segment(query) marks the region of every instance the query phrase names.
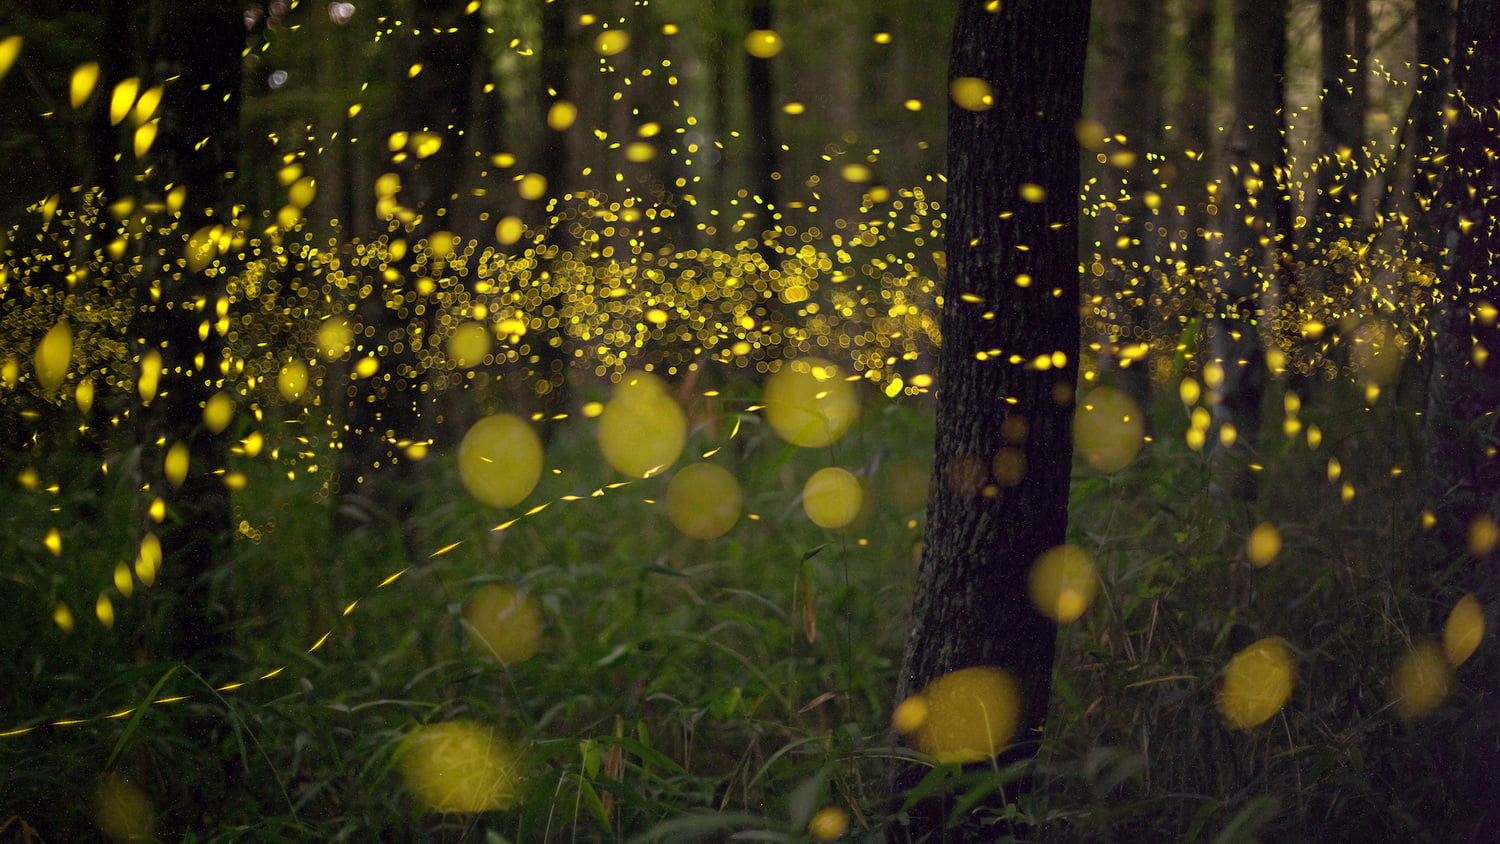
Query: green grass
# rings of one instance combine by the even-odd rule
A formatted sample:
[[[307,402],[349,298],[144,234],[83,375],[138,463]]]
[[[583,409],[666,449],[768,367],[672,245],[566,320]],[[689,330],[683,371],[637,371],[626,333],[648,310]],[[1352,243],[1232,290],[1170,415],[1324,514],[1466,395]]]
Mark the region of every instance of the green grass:
[[[99,787],[106,772],[124,776],[147,797],[161,840],[394,840],[481,841],[722,840],[734,830],[758,830],[759,840],[807,841],[807,820],[825,804],[850,811],[849,840],[878,840],[891,818],[878,793],[921,516],[921,496],[900,496],[904,472],[930,460],[930,406],[869,400],[857,428],[830,449],[787,448],[752,416],[693,429],[682,462],[709,451],[743,483],[747,518],[712,543],[680,537],[662,508],[666,476],[614,488],[583,419],[552,423],[543,482],[526,502],[505,512],[482,507],[464,493],[450,449],[419,462],[405,485],[416,515],[402,524],[373,508],[339,532],[321,485],[331,454],[294,458],[288,425],[267,424],[263,456],[237,461],[250,482],[235,498],[236,557],[214,583],[233,629],[234,661],[212,669],[151,661],[152,631],[171,620],[172,599],[149,588],[115,600],[117,622],[107,631],[90,611],[116,563],[133,558],[129,452],[108,459],[66,441],[26,456],[51,493],[3,487],[4,619],[3,728],[37,727],[0,740],[0,824],[63,841],[97,837]],[[1430,594],[1416,568],[1421,502],[1406,440],[1390,436],[1408,415],[1389,400],[1368,409],[1350,387],[1320,383],[1299,417],[1324,433],[1318,450],[1279,435],[1280,415],[1268,416],[1260,502],[1227,506],[1207,494],[1208,458],[1184,445],[1185,410],[1166,400],[1152,414],[1154,441],[1127,470],[1105,477],[1080,466],[1074,479],[1072,538],[1095,555],[1104,588],[1088,614],[1062,631],[1049,734],[1029,794],[999,810],[984,799],[1023,770],[936,770],[928,785],[956,790],[955,839],[1003,840],[1011,832],[1053,841],[1224,841],[1422,837],[1430,781],[1409,775],[1443,718],[1403,725],[1390,710],[1389,666],[1417,638],[1437,636],[1454,594]],[[401,739],[422,725],[451,721],[489,725],[524,748],[524,779],[513,808],[478,814],[427,814],[401,781]],[[1215,705],[1224,666],[1239,647],[1268,634],[1286,638],[1297,660],[1293,698],[1271,721],[1245,731],[1228,728]],[[516,584],[540,600],[545,640],[536,658],[505,667],[476,654],[461,623],[464,600],[483,583]],[[875,503],[841,534],[812,526],[797,505],[802,481],[825,465],[845,465],[868,482]],[[1261,520],[1278,525],[1285,546],[1273,565],[1256,571],[1243,556],[1245,536]],[[1357,493],[1346,503],[1326,474],[1333,455]],[[49,620],[58,600],[74,610],[71,634]],[[54,557],[41,542],[47,526],[59,527],[64,553]]]

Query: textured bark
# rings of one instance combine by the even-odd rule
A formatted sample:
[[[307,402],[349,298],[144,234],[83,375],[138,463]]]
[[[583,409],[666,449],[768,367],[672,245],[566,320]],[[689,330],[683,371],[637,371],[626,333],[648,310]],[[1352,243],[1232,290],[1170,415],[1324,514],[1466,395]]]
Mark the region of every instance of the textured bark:
[[[972,666],[999,666],[1017,679],[1024,696],[1021,726],[1002,762],[1034,755],[1047,709],[1056,632],[1053,624],[1029,604],[1026,582],[1030,566],[1041,552],[1064,542],[1072,449],[1071,430],[1079,345],[1078,152],[1073,130],[1080,113],[1089,3],[1085,0],[1012,0],[992,14],[981,0],[966,0],[959,11],[952,42],[950,77],[982,77],[994,90],[994,107],[978,113],[950,105],[947,222],[948,277],[944,288],[934,471],[923,552],[897,694],[901,701],[945,673]],[[1001,486],[991,474],[992,459],[1008,443],[1001,430],[1009,418],[1010,445],[1022,449],[1027,470],[1019,485]],[[942,815],[918,811],[905,831],[912,840],[941,833]],[[922,771],[896,761],[887,782],[896,795]],[[1019,195],[1027,183],[1043,187],[1046,199],[1030,203]],[[1033,361],[1065,355],[1064,365],[1042,369]],[[1032,279],[1028,287],[1015,284],[1023,273]],[[1025,436],[1018,435],[1017,417],[1025,421]]]
[[[1316,209],[1323,236],[1326,240],[1359,227],[1359,198],[1364,182],[1363,130],[1368,70],[1366,66],[1368,18],[1365,0],[1320,0],[1320,10],[1322,99],[1320,103],[1321,143]]]
[[[1104,294],[1114,303],[1110,331],[1111,351],[1146,341],[1150,327],[1150,303],[1155,292],[1154,265],[1158,243],[1144,194],[1159,187],[1158,165],[1146,156],[1157,151],[1161,122],[1161,97],[1157,79],[1158,32],[1163,28],[1161,0],[1105,0],[1096,6],[1100,36],[1094,50],[1100,61],[1095,111],[1109,134],[1125,136],[1123,149],[1134,153],[1134,163],[1127,167],[1118,159],[1105,168],[1102,181],[1106,201],[1113,204],[1113,211],[1103,211]],[[1114,380],[1143,408],[1149,407],[1151,385],[1148,359],[1121,363],[1115,354],[1107,354],[1100,364],[1107,369],[1119,368]]]
[[[151,495],[163,497],[170,507],[164,524],[150,526],[159,536],[163,550],[162,593],[172,596],[161,646],[166,656],[200,662],[226,644],[223,610],[212,590],[213,573],[228,561],[233,533],[229,496],[218,474],[227,461],[227,437],[209,433],[202,423],[202,404],[222,386],[223,338],[212,329],[202,338],[198,329],[224,294],[219,278],[192,271],[181,262],[185,237],[203,226],[228,222],[230,180],[236,164],[244,26],[241,7],[231,0],[153,3],[149,49],[154,77],[165,84],[158,133],[150,152],[148,192],[159,197],[179,186],[187,191],[175,233],[151,246],[136,291],[136,309],[129,336],[140,339],[136,352],[159,351],[164,366],[156,398],[140,410],[137,418],[143,442],[186,443],[191,453],[190,469],[183,484],[175,489],[162,473],[165,450],[148,447],[143,469]]]
[[[1442,194],[1453,223],[1449,236],[1453,263],[1442,283],[1446,304],[1437,318],[1434,374],[1429,391],[1429,464],[1437,518],[1434,564],[1437,586],[1451,598],[1455,571],[1460,588],[1473,589],[1487,607],[1490,626],[1500,594],[1494,551],[1473,560],[1465,542],[1470,521],[1481,514],[1500,515],[1500,441],[1494,416],[1500,405],[1500,331],[1489,307],[1500,306],[1500,0],[1462,0],[1457,6],[1455,67],[1456,117],[1448,133],[1446,182]],[[1457,670],[1463,687],[1450,728],[1445,728],[1434,767],[1444,791],[1437,821],[1441,841],[1488,841],[1500,827],[1500,708],[1500,658],[1489,635],[1473,658]]]
[[[1252,461],[1261,423],[1261,407],[1267,376],[1258,323],[1263,312],[1261,298],[1273,270],[1285,270],[1281,241],[1289,227],[1290,204],[1281,197],[1285,155],[1282,137],[1283,72],[1285,57],[1286,0],[1234,0],[1234,117],[1229,144],[1231,170],[1224,212],[1224,253],[1217,310],[1213,322],[1213,361],[1222,369],[1223,381],[1216,391],[1214,414],[1219,426],[1232,425],[1236,435],[1232,446],[1216,448],[1216,487],[1238,499],[1256,496],[1256,478],[1247,465]],[[1296,294],[1283,282],[1283,295],[1290,297]]]

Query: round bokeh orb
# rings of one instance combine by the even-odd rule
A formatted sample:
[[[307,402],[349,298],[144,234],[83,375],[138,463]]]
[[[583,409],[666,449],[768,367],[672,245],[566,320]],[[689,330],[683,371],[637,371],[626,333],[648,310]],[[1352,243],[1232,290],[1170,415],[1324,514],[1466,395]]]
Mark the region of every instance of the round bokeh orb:
[[[705,540],[718,538],[728,532],[739,519],[743,501],[741,487],[732,473],[717,464],[699,462],[684,467],[675,474],[669,484],[666,495],[666,505],[669,519],[676,528],[686,536]]]
[[[399,753],[399,768],[407,789],[426,809],[436,812],[481,812],[510,808],[520,792],[520,757],[494,729],[462,721],[455,721],[417,727],[402,740]]]
[[[542,471],[543,454],[540,438],[525,420],[510,414],[497,414],[480,419],[468,431],[460,443],[457,457],[461,481],[472,496],[484,504],[499,508],[512,506],[524,500],[536,486]]]
[[[1273,636],[1258,640],[1237,653],[1226,667],[1218,702],[1220,711],[1229,726],[1239,729],[1250,728],[1266,721],[1278,712],[1289,698],[1293,684],[1293,669],[1291,653],[1281,638]]]
[[[925,707],[925,715],[911,735],[914,746],[941,762],[972,763],[992,758],[1008,744],[1020,723],[1022,703],[1019,685],[1008,673],[997,667],[981,666],[963,669],[946,674],[929,683],[921,694]]]
[[[839,467],[827,467],[816,472],[805,481],[802,497],[802,505],[805,513],[812,522],[827,529],[839,529],[847,526],[859,515],[863,501],[863,491],[859,481],[851,472]]]
[[[542,614],[539,602],[529,594],[509,585],[487,584],[475,591],[464,608],[465,627],[471,644],[477,652],[504,664],[514,664],[528,661],[539,651],[542,639]]]
[[[614,390],[612,400],[605,405],[598,419],[597,442],[606,461],[620,473],[633,478],[643,478],[656,473],[676,462],[686,442],[687,424],[685,415],[660,378],[650,373],[632,371],[626,373]]]
[[[816,448],[825,447],[838,440],[854,422],[858,414],[858,402],[853,385],[846,380],[838,367],[820,358],[810,357],[786,362],[765,384],[763,398],[766,419],[776,434],[786,442],[803,447]]]
[[[1144,416],[1137,404],[1128,394],[1110,387],[1095,387],[1077,405],[1074,422],[1074,447],[1095,470],[1107,474],[1116,472],[1128,465],[1138,454],[1144,442]]]

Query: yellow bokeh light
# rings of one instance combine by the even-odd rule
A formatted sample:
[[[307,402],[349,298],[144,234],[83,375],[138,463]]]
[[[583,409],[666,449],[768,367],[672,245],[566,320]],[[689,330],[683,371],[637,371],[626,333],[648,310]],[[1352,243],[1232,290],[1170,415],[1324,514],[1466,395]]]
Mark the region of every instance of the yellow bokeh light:
[[[576,120],[578,112],[577,106],[567,100],[559,100],[552,103],[547,112],[546,120],[548,127],[554,131],[563,131],[571,127]]]
[[[476,652],[505,664],[514,664],[528,661],[538,652],[542,639],[542,616],[540,604],[534,597],[513,587],[487,583],[478,589],[465,605],[463,614],[469,641]]]
[[[519,241],[525,233],[525,225],[521,218],[514,216],[505,216],[496,224],[495,233],[496,240],[502,245],[512,245]]]
[[[491,349],[491,337],[484,325],[469,320],[458,326],[447,340],[445,345],[448,356],[456,366],[465,369],[470,369],[484,362]]]
[[[1269,522],[1262,522],[1253,529],[1246,543],[1246,557],[1257,569],[1270,564],[1280,552],[1282,545],[1282,540],[1280,532],[1275,525]]]
[[[1481,514],[1472,520],[1468,528],[1467,537],[1467,544],[1471,553],[1476,556],[1483,556],[1491,552],[1500,542],[1500,526],[1489,514]]]
[[[757,29],[750,32],[744,40],[744,48],[751,55],[757,58],[768,59],[777,55],[782,51],[784,44],[779,34],[773,30],[763,29]]]
[[[597,442],[606,461],[619,472],[632,478],[642,478],[658,472],[676,462],[686,444],[687,420],[681,408],[669,393],[661,379],[649,373],[632,371],[626,373],[615,388],[612,400],[605,405],[598,419]]]
[[[858,402],[852,385],[844,380],[839,368],[819,358],[805,358],[787,362],[766,381],[763,397],[767,421],[782,439],[794,445],[814,448],[827,446],[840,438],[853,423],[858,413]]]
[[[1134,400],[1128,394],[1110,387],[1097,387],[1089,392],[1077,406],[1074,422],[1074,447],[1095,470],[1108,474],[1121,470],[1134,459],[1144,444],[1144,416]]]
[[[461,482],[475,499],[490,506],[500,508],[512,506],[524,500],[535,487],[541,476],[543,457],[541,440],[528,423],[519,417],[509,414],[497,414],[480,419],[467,432],[459,445],[457,458]]]
[[[847,811],[839,807],[833,806],[825,806],[813,815],[808,826],[808,833],[814,841],[829,841],[837,839],[844,835],[849,825],[849,817]]]
[[[1007,745],[1020,723],[1022,700],[1018,684],[1006,671],[994,667],[971,667],[952,672],[932,681],[920,695],[926,702],[927,716],[911,736],[914,746],[941,762],[970,763],[992,758]]]
[[[173,443],[165,456],[163,469],[165,478],[174,486],[180,486],[185,480],[188,472],[190,461],[190,453],[187,445],[181,441]]]
[[[352,349],[354,333],[351,323],[343,317],[331,317],[324,320],[320,325],[317,336],[317,345],[324,358],[328,360],[340,359]]]
[[[437,812],[482,812],[510,808],[517,798],[520,784],[520,758],[495,729],[460,721],[418,727],[401,741],[399,767],[407,788],[427,809]]]
[[[1235,655],[1226,667],[1217,706],[1230,727],[1238,729],[1250,728],[1266,721],[1278,712],[1289,698],[1293,684],[1292,655],[1281,637],[1271,636],[1254,642]]]
[[[717,464],[702,462],[685,466],[673,476],[666,493],[666,505],[669,518],[675,527],[686,536],[699,539],[714,539],[728,532],[738,520],[742,506],[742,493],[739,483],[732,473]]]
[[[65,320],[57,323],[45,334],[35,353],[34,364],[37,377],[44,390],[49,392],[57,390],[64,380],[70,367],[73,349],[73,334],[69,323]]]
[[[1404,720],[1411,720],[1427,716],[1446,699],[1453,682],[1453,671],[1444,650],[1434,642],[1420,642],[1399,658],[1394,668],[1392,678],[1397,713]]]
[[[71,611],[67,604],[63,602],[58,602],[55,606],[53,611],[52,618],[57,627],[65,633],[71,633],[75,628],[75,621]]]
[[[309,372],[307,366],[299,361],[290,361],[280,371],[277,378],[277,386],[279,394],[286,403],[293,403],[299,401],[305,392],[308,385]]]
[[[517,190],[520,197],[527,200],[539,200],[546,195],[548,183],[545,177],[536,173],[529,173],[521,177],[517,182]]]
[[[96,62],[87,62],[75,68],[70,81],[70,104],[75,109],[80,108],[89,98],[97,84],[100,73],[100,65]]]
[[[235,407],[232,398],[224,392],[220,391],[213,394],[206,402],[203,413],[203,420],[206,428],[212,433],[217,434],[223,432],[232,421]]]
[[[802,495],[803,510],[810,520],[822,528],[839,529],[849,525],[859,514],[863,501],[863,493],[859,479],[845,469],[838,467],[826,467],[816,472],[805,482]]]
[[[594,45],[597,53],[602,56],[614,56],[626,50],[630,43],[630,37],[628,33],[622,30],[612,29],[603,31],[596,37]]]
[[[1060,624],[1068,624],[1080,618],[1099,592],[1099,583],[1094,564],[1089,554],[1077,545],[1065,544],[1044,551],[1032,565],[1028,579],[1028,590],[1031,601],[1038,611]]]
[[[984,80],[976,77],[959,77],[950,81],[950,96],[953,102],[961,108],[970,111],[985,111],[995,105],[992,86]]]
[[[150,799],[140,787],[117,774],[111,773],[105,776],[97,793],[95,803],[96,818],[100,828],[110,839],[121,842],[154,840],[154,811]]]
[[[902,735],[909,735],[921,727],[927,720],[929,709],[925,698],[920,695],[913,695],[900,703],[894,711],[891,720],[892,728]]]
[[[1443,651],[1450,665],[1456,667],[1466,661],[1479,647],[1485,631],[1485,625],[1482,606],[1474,594],[1469,593],[1461,597],[1450,612],[1445,624],[1443,639]]]

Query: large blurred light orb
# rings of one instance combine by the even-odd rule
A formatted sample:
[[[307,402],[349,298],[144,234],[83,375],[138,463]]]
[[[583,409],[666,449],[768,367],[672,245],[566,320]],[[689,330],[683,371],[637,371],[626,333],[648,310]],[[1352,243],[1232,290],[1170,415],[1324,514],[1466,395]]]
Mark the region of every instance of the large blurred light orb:
[[[626,373],[615,387],[612,400],[606,404],[599,418],[597,440],[605,460],[616,470],[629,477],[643,478],[656,473],[676,462],[686,442],[687,423],[685,415],[660,378],[650,373],[632,371]]]
[[[802,505],[805,513],[812,522],[827,529],[838,529],[849,525],[859,514],[863,501],[863,492],[859,480],[849,471],[839,467],[827,467],[814,473],[805,483],[802,496]]]
[[[1018,684],[1006,671],[995,667],[973,667],[951,672],[929,683],[921,694],[926,706],[925,717],[912,734],[912,741],[919,750],[933,756],[940,762],[970,763],[992,758],[1008,744],[1019,725],[1022,702]]]
[[[1038,611],[1060,624],[1068,624],[1078,619],[1097,596],[1099,585],[1095,567],[1089,554],[1077,545],[1065,544],[1050,549],[1042,553],[1033,564],[1028,578],[1028,588],[1031,601]]]
[[[518,797],[520,761],[518,755],[494,729],[460,721],[421,726],[402,739],[399,754],[399,768],[407,788],[427,809],[437,812],[481,812],[510,808]]]
[[[1128,465],[1138,454],[1144,442],[1144,416],[1137,404],[1128,394],[1110,387],[1097,387],[1089,392],[1079,403],[1075,412],[1074,427],[1074,447],[1094,469],[1105,474],[1116,472]]]
[[[708,540],[717,538],[728,532],[738,520],[742,505],[741,487],[732,473],[717,464],[701,462],[685,466],[674,475],[667,488],[666,505],[669,519],[678,530],[689,537]]]
[[[476,651],[504,664],[520,663],[530,659],[538,652],[542,639],[542,613],[538,601],[528,593],[507,585],[487,584],[477,589],[464,608],[464,618],[469,639]]]
[[[467,490],[480,502],[499,508],[512,506],[524,500],[535,487],[541,476],[543,456],[541,441],[529,424],[519,417],[509,414],[497,414],[480,419],[468,431],[459,445],[458,464],[461,480]]]
[[[1229,726],[1238,729],[1253,727],[1269,719],[1279,711],[1289,698],[1293,683],[1293,669],[1291,653],[1281,638],[1273,636],[1258,640],[1237,653],[1226,667],[1218,701],[1219,709]]]
[[[858,403],[853,386],[845,380],[839,368],[822,359],[811,357],[787,362],[767,380],[763,394],[766,419],[778,436],[790,444],[812,448],[825,447],[839,439],[853,423],[858,413]]]

